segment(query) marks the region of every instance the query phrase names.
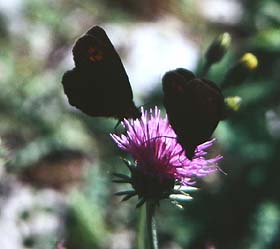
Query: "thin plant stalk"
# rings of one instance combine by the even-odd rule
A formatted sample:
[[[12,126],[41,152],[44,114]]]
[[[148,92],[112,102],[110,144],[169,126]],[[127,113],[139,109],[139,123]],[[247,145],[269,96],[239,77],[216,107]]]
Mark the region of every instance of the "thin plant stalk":
[[[207,62],[204,63],[206,64],[204,64],[200,75],[202,76],[200,77],[205,77],[208,73],[211,66],[211,64]]]
[[[138,219],[137,230],[136,247],[136,249],[144,249],[145,247],[146,238],[145,234],[146,228],[146,208],[144,205],[140,207]]]
[[[157,234],[155,218],[155,211],[156,203],[152,201],[147,201],[146,204],[146,217],[147,235],[147,240],[148,248],[151,249],[158,249],[158,245]]]

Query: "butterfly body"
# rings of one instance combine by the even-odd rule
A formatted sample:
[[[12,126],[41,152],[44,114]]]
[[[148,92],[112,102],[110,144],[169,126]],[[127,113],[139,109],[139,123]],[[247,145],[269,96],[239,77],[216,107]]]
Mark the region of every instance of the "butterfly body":
[[[177,139],[184,149],[189,159],[193,158],[195,152],[195,148],[200,144],[208,140],[211,136],[219,122],[222,119],[224,107],[224,99],[219,89],[214,84],[214,83],[208,80],[195,77],[193,73],[185,69],[180,68],[166,73],[163,78],[164,103],[169,121],[177,136]]]
[[[75,68],[66,72],[63,76],[62,81],[64,91],[68,98],[70,104],[76,107],[88,115],[96,117],[114,117],[120,120],[124,118],[138,118],[142,115],[133,102],[133,95],[129,80],[124,67],[119,56],[105,32],[100,26],[94,26],[83,36],[77,40],[73,50],[73,57],[75,64]]]

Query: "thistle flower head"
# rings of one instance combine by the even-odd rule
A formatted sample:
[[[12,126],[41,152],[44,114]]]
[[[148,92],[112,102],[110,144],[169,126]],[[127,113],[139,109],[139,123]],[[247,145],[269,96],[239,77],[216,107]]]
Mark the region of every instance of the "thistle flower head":
[[[182,185],[194,185],[196,177],[200,177],[205,176],[217,170],[217,162],[223,157],[219,156],[210,159],[206,159],[207,152],[204,151],[213,145],[214,140],[212,140],[197,146],[193,160],[187,158],[183,149],[176,139],[176,135],[170,125],[167,118],[161,118],[159,109],[156,106],[154,110],[151,109],[150,112],[142,110],[143,115],[140,119],[132,120],[125,119],[122,123],[126,130],[126,133],[121,135],[111,134],[112,138],[117,144],[120,149],[129,153],[133,158],[135,163],[131,171],[131,183],[138,196],[145,198],[154,198],[159,199],[166,198],[172,193],[175,183]]]

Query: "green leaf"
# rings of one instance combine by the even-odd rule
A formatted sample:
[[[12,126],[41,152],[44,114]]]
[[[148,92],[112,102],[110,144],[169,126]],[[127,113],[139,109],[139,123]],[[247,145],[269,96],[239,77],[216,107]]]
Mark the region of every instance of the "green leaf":
[[[119,196],[122,195],[135,194],[136,193],[135,190],[126,190],[128,191],[123,191],[117,192],[114,194]]]

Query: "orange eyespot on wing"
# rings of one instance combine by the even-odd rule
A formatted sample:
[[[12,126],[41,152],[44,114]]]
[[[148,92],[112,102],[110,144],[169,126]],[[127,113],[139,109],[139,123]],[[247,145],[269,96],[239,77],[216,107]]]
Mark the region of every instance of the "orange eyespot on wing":
[[[103,54],[101,50],[96,47],[89,47],[88,50],[88,59],[93,62],[101,61],[103,58]]]
[[[184,91],[184,87],[182,85],[178,84],[174,84],[173,86],[174,90],[178,93],[182,93]]]

